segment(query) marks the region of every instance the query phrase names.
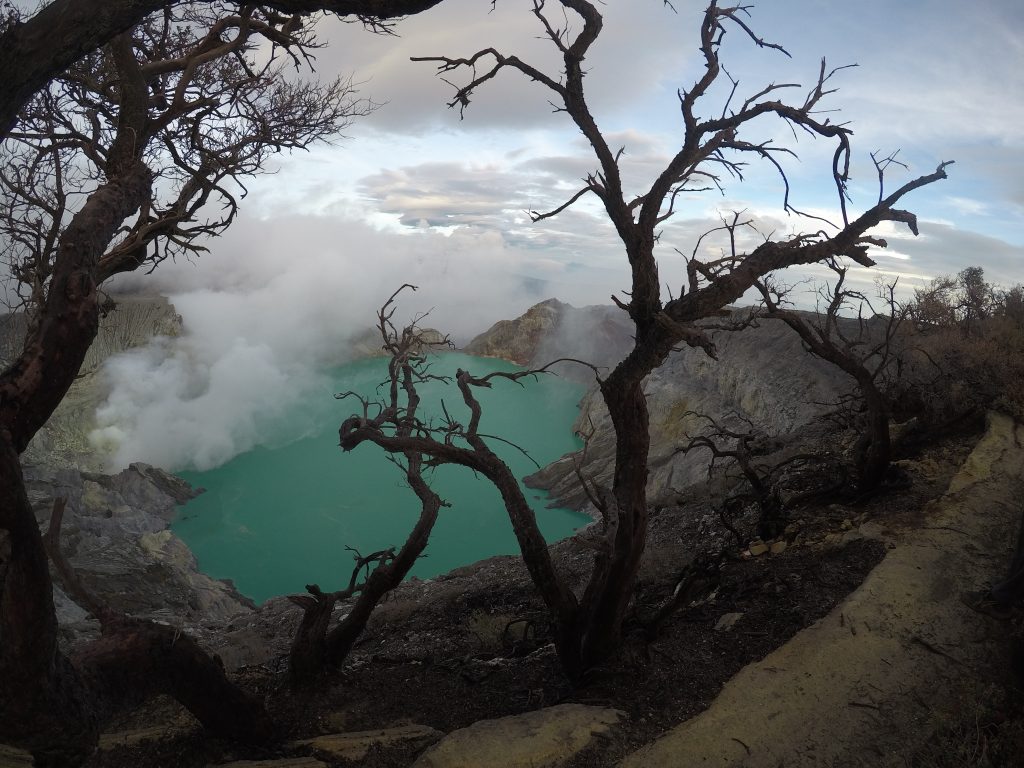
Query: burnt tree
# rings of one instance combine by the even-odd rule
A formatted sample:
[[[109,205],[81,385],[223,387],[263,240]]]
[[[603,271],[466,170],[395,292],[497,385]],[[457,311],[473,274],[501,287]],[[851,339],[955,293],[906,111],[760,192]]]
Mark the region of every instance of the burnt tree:
[[[387,398],[378,403],[363,401],[361,412],[346,419],[339,428],[340,447],[349,452],[368,440],[393,454],[405,456],[407,467],[418,471],[408,479],[427,510],[429,500],[417,486],[422,480],[418,468],[450,464],[466,467],[484,477],[498,489],[509,515],[528,569],[549,608],[557,618],[575,612],[576,601],[571,591],[559,577],[531,509],[513,472],[488,444],[489,439],[502,440],[481,431],[482,407],[473,392],[479,388],[490,388],[499,380],[518,382],[547,372],[553,364],[567,360],[557,360],[540,369],[515,372],[496,371],[479,378],[460,368],[455,374],[455,383],[468,414],[468,420],[456,418],[452,410],[444,407],[444,417],[436,421],[424,420],[418,414],[420,398],[415,386],[426,379],[425,374],[409,371],[400,347],[391,347]],[[573,669],[574,658],[563,654],[575,647],[572,625],[556,621],[556,647],[567,669]],[[415,321],[400,332],[403,338],[416,337],[418,333]],[[390,305],[402,289],[398,290],[384,307],[391,313]]]
[[[846,286],[847,268],[832,258],[826,264],[836,275],[834,282],[820,289],[826,306],[823,312],[810,316],[784,308],[781,303],[784,293],[772,280],[759,281],[757,285],[764,303],[766,317],[780,320],[798,334],[809,353],[830,363],[852,378],[856,386],[852,399],[858,412],[855,419],[859,434],[852,453],[857,493],[867,493],[876,489],[884,479],[891,460],[890,405],[886,390],[897,361],[896,337],[906,313],[895,299],[895,282],[879,286],[887,314],[876,314],[869,296]],[[855,317],[843,317],[847,313],[852,313],[856,306]],[[865,307],[871,315],[865,318]]]
[[[624,152],[611,147],[588,106],[585,84],[585,58],[601,34],[603,19],[596,5],[588,0],[533,1],[532,13],[561,58],[561,71],[551,75],[517,56],[486,47],[465,57],[433,56],[415,59],[436,64],[440,73],[468,72],[468,82],[458,87],[449,106],[464,113],[477,89],[505,70],[521,74],[545,88],[556,109],[569,117],[591,145],[597,166],[576,194],[552,211],[531,213],[536,223],[556,215],[586,195],[595,195],[620,239],[632,275],[626,301],[612,297],[635,325],[635,345],[622,362],[598,384],[616,433],[615,469],[611,489],[597,489],[604,543],[595,556],[590,578],[579,596],[556,571],[531,513],[521,503],[516,488],[470,432],[465,434],[469,449],[421,437],[402,439],[382,433],[370,420],[357,417],[342,425],[342,447],[351,448],[367,439],[391,451],[412,447],[439,460],[468,464],[496,484],[503,494],[525,561],[555,621],[557,650],[568,676],[576,678],[617,651],[645,544],[648,524],[647,473],[649,422],[642,381],[681,343],[715,353],[712,340],[696,323],[738,299],[764,275],[786,267],[844,257],[865,266],[873,265],[867,249],[886,245],[870,231],[883,221],[901,222],[917,233],[916,216],[895,206],[908,193],[946,177],[946,162],[932,173],[913,179],[854,217],[849,211],[847,189],[851,156],[851,129],[819,116],[822,100],[831,93],[830,82],[837,70],[829,70],[824,61],[804,98],[785,102],[781,93],[799,86],[772,83],[743,97],[718,60],[721,42],[730,29],[736,29],[760,47],[785,52],[781,46],[761,40],[748,25],[744,7],[720,7],[712,1],[703,17],[699,38],[704,73],[687,89],[678,93],[682,121],[678,149],[641,194],[627,195],[620,168]],[[663,301],[656,253],[661,225],[672,216],[682,193],[718,185],[725,174],[741,177],[746,157],[762,159],[779,170],[785,191],[784,210],[800,214],[789,200],[789,185],[777,156],[791,151],[769,141],[745,138],[751,122],[771,116],[798,132],[835,143],[831,174],[836,186],[839,222],[826,232],[816,220],[814,232],[761,243],[752,249],[709,261],[691,260],[683,295]],[[705,106],[711,86],[725,76],[731,83],[725,105]],[[473,407],[472,387],[492,383],[461,371],[457,382],[466,403]]]
[[[431,466],[429,457],[414,449],[407,449],[392,457],[420,503],[420,516],[397,552],[392,548],[363,556],[353,549],[356,561],[347,588],[326,594],[317,585],[307,585],[307,594],[288,598],[304,609],[304,616],[291,649],[290,670],[292,681],[299,684],[309,681],[326,665],[338,666],[342,663],[363,631],[373,611],[385,595],[401,583],[425,549],[441,508],[448,504],[430,488],[423,476],[424,465]],[[378,313],[378,327],[388,359],[388,379],[381,385],[388,393],[373,421],[381,429],[389,429],[397,439],[410,439],[424,429],[419,413],[420,398],[416,390],[417,384],[442,378],[430,372],[429,354],[433,348],[451,348],[449,339],[426,340],[415,322],[399,330],[393,323],[395,297],[406,288],[417,289],[405,284],[388,299]],[[332,629],[330,625],[331,613],[337,602],[357,595],[348,612]],[[372,404],[354,392],[336,394],[337,399],[355,398],[361,400],[364,419],[368,419]],[[366,572],[363,580],[359,582],[360,572]]]
[[[332,135],[364,108],[344,83],[315,84],[283,77],[282,53],[301,58],[315,39],[296,19],[249,6],[237,13],[217,14],[207,5],[182,5],[153,17],[77,63],[28,103],[3,145],[2,206],[4,251],[32,318],[24,344],[0,376],[0,538],[5,538],[10,555],[0,569],[0,741],[30,749],[38,765],[77,765],[93,750],[99,730],[117,704],[160,691],[175,696],[210,729],[227,737],[264,740],[272,733],[261,703],[231,685],[218,663],[174,629],[97,609],[102,637],[70,660],[60,653],[46,548],[26,492],[19,456],[68,391],[96,334],[101,304],[99,285],[112,274],[154,265],[169,255],[202,250],[198,238],[222,231],[234,217],[236,183],[258,170],[270,154]],[[60,515],[54,508],[50,552],[56,554]],[[254,55],[261,40],[274,46],[270,60]],[[206,214],[208,202],[221,203],[220,214]],[[68,575],[55,554],[58,573]]]
[[[27,18],[13,10],[8,17],[0,18],[0,71],[5,75],[0,80],[0,137],[6,136],[14,125],[18,114],[34,94],[84,56],[103,47],[118,35],[139,24],[148,15],[179,4],[170,0],[53,0]],[[320,11],[356,19],[373,28],[384,28],[394,19],[428,10],[442,0],[270,0],[260,5],[286,17],[311,14]],[[214,13],[240,11],[248,5],[241,2],[222,2],[218,0],[201,0],[195,5],[205,7]]]
[[[718,512],[721,523],[736,539],[742,547],[747,538],[732,524],[729,510],[752,501],[759,508],[758,535],[766,539],[780,535],[784,526],[784,509],[779,491],[772,481],[772,468],[760,460],[775,447],[767,435],[755,429],[753,424],[745,418],[733,413],[734,420],[743,422],[743,426],[729,427],[709,415],[688,411],[682,415],[702,419],[708,427],[699,435],[691,436],[687,443],[676,450],[676,454],[686,454],[696,450],[708,450],[712,456],[707,470],[710,477],[720,459],[729,459],[738,468],[749,491],[734,492],[724,499]]]

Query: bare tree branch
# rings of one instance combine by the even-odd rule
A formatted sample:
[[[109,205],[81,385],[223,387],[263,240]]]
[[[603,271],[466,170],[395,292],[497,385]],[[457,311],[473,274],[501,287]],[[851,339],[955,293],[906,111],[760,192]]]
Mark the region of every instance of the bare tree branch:
[[[735,30],[760,48],[789,55],[781,45],[761,38],[748,21],[749,6],[722,7],[714,0],[706,7],[698,38],[704,67],[692,85],[678,91],[682,136],[679,148],[640,194],[625,197],[620,166],[625,153],[612,149],[589,108],[585,88],[585,61],[604,24],[597,5],[589,0],[534,0],[532,12],[561,58],[561,71],[552,73],[489,46],[467,56],[432,56],[413,59],[435,63],[440,74],[464,73],[448,106],[458,107],[463,118],[474,94],[503,70],[515,71],[547,89],[557,112],[564,112],[589,142],[599,167],[567,202],[546,213],[530,212],[536,223],[559,214],[590,192],[598,197],[622,244],[631,272],[627,302],[612,295],[612,301],[629,315],[635,326],[635,347],[599,385],[617,437],[612,487],[606,495],[581,477],[588,498],[602,513],[604,547],[597,553],[579,609],[561,611],[554,575],[531,547],[523,546],[524,557],[556,620],[569,635],[555,644],[570,676],[605,658],[616,649],[645,544],[648,518],[646,487],[650,444],[648,412],[642,382],[680,343],[702,348],[713,357],[716,349],[702,320],[714,317],[770,273],[797,265],[848,259],[865,266],[873,266],[868,249],[886,244],[870,230],[885,221],[901,222],[917,233],[914,215],[894,207],[909,192],[945,178],[948,162],[898,188],[857,216],[851,215],[848,188],[852,131],[844,124],[833,122],[822,105],[833,92],[832,79],[847,66],[829,68],[823,58],[813,83],[799,102],[782,100],[797,84],[769,83],[744,96],[719,59],[725,34]],[[788,148],[746,136],[763,118],[775,118],[793,132],[834,143],[831,169],[843,221],[831,232],[798,233],[780,241],[767,238],[747,251],[736,235],[754,224],[737,213],[720,228],[730,242],[721,259],[699,259],[700,238],[688,259],[685,289],[664,303],[655,250],[660,240],[659,226],[675,212],[682,190],[723,188],[721,178],[743,179],[748,157],[768,162],[781,175],[784,211],[800,215],[781,158],[794,153]],[[488,475],[471,439],[467,450],[448,441],[433,448],[419,435],[398,445],[433,451],[434,459],[462,463]],[[353,417],[342,426],[343,444],[369,438],[387,449],[390,438],[364,420]],[[723,74],[728,80],[724,105],[705,118],[707,98]],[[472,381],[461,373],[457,380],[466,402],[473,408]],[[479,417],[478,404],[465,438],[470,439]],[[551,6],[566,17],[565,23],[554,22]]]

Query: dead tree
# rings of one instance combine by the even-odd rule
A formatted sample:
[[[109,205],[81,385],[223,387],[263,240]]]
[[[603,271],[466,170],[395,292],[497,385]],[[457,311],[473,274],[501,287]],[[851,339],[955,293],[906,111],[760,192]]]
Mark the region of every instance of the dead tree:
[[[304,609],[304,616],[291,650],[290,669],[293,682],[299,684],[309,681],[326,665],[338,666],[342,663],[363,631],[373,611],[382,598],[402,582],[426,547],[440,509],[447,504],[429,486],[423,476],[425,455],[415,450],[403,450],[393,457],[420,503],[420,516],[400,549],[383,550],[364,557],[355,551],[356,562],[346,589],[326,594],[316,585],[307,585],[308,595],[291,596],[291,600]],[[420,331],[417,320],[400,330],[393,323],[395,297],[407,286],[401,286],[378,311],[378,325],[383,341],[383,348],[389,356],[387,380],[383,384],[388,394],[373,421],[379,428],[388,430],[398,440],[411,438],[423,429],[419,411],[420,398],[416,390],[417,384],[441,378],[430,372],[429,353],[435,348],[451,348],[450,340],[426,341]],[[330,629],[331,612],[338,601],[350,598],[358,595],[346,616]],[[357,398],[363,403],[363,418],[369,418],[371,403],[354,392],[338,394],[338,399]],[[366,575],[361,583],[358,578],[364,570]]]
[[[729,428],[709,415],[688,411],[684,416],[692,416],[706,420],[708,428],[701,434],[691,437],[687,443],[676,450],[675,454],[686,454],[695,450],[708,450],[711,454],[708,470],[710,476],[719,460],[728,458],[740,472],[749,490],[731,494],[723,500],[719,516],[722,523],[736,538],[740,546],[747,540],[732,524],[728,510],[739,504],[755,503],[759,509],[758,534],[763,538],[773,538],[781,533],[784,525],[784,510],[778,489],[772,481],[772,468],[756,460],[771,451],[772,445],[767,435],[755,429],[749,420],[734,413],[734,419],[744,422],[745,427]]]
[[[242,178],[257,173],[271,153],[303,147],[318,137],[334,135],[354,117],[369,112],[373,104],[356,98],[351,82],[339,80],[324,84],[284,78],[280,54],[257,66],[251,50],[259,40],[267,40],[299,64],[316,44],[311,32],[302,30],[297,19],[264,17],[252,7],[237,16],[215,17],[187,7],[152,18],[107,48],[84,58],[37,96],[24,111],[16,129],[0,148],[0,255],[14,277],[12,309],[24,309],[35,318],[44,302],[62,232],[81,203],[109,176],[127,144],[148,165],[159,169],[161,184],[151,187],[134,220],[118,226],[118,241],[99,257],[96,274],[99,283],[120,272],[153,268],[166,259],[203,253],[203,238],[219,234],[234,221]],[[199,26],[200,33],[180,34],[187,24]]]
[[[493,372],[480,378],[460,369],[456,373],[455,382],[468,413],[468,419],[460,420],[445,406],[443,418],[434,422],[424,421],[418,414],[419,395],[415,386],[424,379],[422,375],[411,375],[402,371],[405,366],[392,350],[388,397],[380,403],[363,402],[362,412],[346,419],[339,428],[340,447],[348,452],[366,441],[379,445],[392,454],[403,455],[412,467],[410,457],[427,457],[424,464],[429,467],[445,464],[455,464],[468,468],[488,479],[499,491],[513,523],[513,527],[533,580],[541,586],[542,595],[554,616],[563,616],[574,609],[575,597],[558,577],[533,513],[513,472],[488,444],[487,439],[502,439],[480,432],[482,408],[472,392],[479,387],[491,388],[495,381],[506,380],[516,382],[545,373],[556,361],[541,369],[515,372]],[[555,630],[563,634],[555,641],[560,654],[572,645],[569,628],[560,623]],[[415,323],[402,331],[403,337],[416,334]],[[397,291],[385,306],[389,318]]]
[[[178,6],[115,38],[106,48],[82,59],[29,103],[5,141],[2,194],[7,252],[34,318],[23,346],[0,376],[0,529],[11,551],[0,584],[0,741],[32,750],[38,765],[76,765],[87,757],[114,705],[136,694],[160,691],[174,695],[212,729],[225,736],[261,740],[271,735],[260,704],[232,686],[214,661],[175,630],[145,621],[104,620],[101,640],[70,660],[57,648],[57,626],[46,552],[26,491],[19,456],[68,391],[97,332],[101,300],[98,287],[109,275],[155,264],[170,254],[202,250],[195,238],[219,232],[231,222],[234,211],[233,185],[258,170],[268,154],[330,136],[348,121],[349,93],[344,84],[315,85],[284,78],[279,67],[282,52],[300,58],[314,40],[298,19],[248,5],[237,14],[218,15],[210,5]],[[254,55],[257,42],[272,45],[272,62]],[[206,219],[207,202],[221,203],[223,213]]]
[[[466,462],[497,485],[502,492],[528,568],[554,617],[558,651],[565,670],[573,679],[617,650],[646,541],[648,521],[647,495],[649,420],[642,382],[680,343],[702,348],[714,356],[714,344],[697,322],[740,298],[756,281],[772,271],[842,256],[866,266],[874,265],[867,248],[886,244],[869,231],[883,221],[901,222],[917,233],[916,216],[895,206],[909,192],[946,177],[947,163],[903,185],[856,217],[850,214],[847,194],[852,130],[819,115],[822,99],[832,92],[830,81],[840,68],[829,70],[824,61],[806,96],[791,103],[780,98],[796,84],[769,84],[743,97],[732,79],[725,105],[704,106],[710,89],[726,73],[719,60],[720,44],[729,29],[737,29],[760,47],[785,52],[781,46],[759,39],[745,20],[746,8],[709,5],[701,23],[699,45],[704,65],[703,73],[688,89],[678,92],[682,122],[679,148],[644,191],[634,196],[625,191],[620,166],[625,154],[609,145],[588,106],[585,87],[586,57],[601,33],[603,19],[596,5],[588,0],[534,0],[532,12],[562,59],[561,71],[551,74],[514,55],[488,47],[464,57],[432,56],[415,59],[435,63],[442,75],[464,70],[469,81],[457,87],[449,106],[464,113],[476,91],[506,69],[521,74],[546,89],[557,111],[567,114],[592,147],[598,167],[569,200],[551,211],[531,213],[535,223],[555,216],[588,194],[598,198],[621,241],[632,275],[626,301],[612,297],[635,324],[635,347],[599,385],[617,437],[612,488],[599,491],[604,537],[582,596],[578,597],[553,566],[532,517],[504,469],[496,465],[483,446],[466,449],[416,438],[416,448],[440,461]],[[752,122],[773,116],[795,131],[836,143],[831,171],[836,185],[840,222],[812,233],[766,241],[746,252],[739,249],[715,261],[692,260],[683,294],[663,302],[656,256],[660,227],[673,214],[682,193],[719,185],[726,174],[741,178],[747,157],[764,160],[779,170],[784,190],[784,210],[800,214],[790,200],[788,181],[777,157],[792,150],[744,137]],[[407,446],[359,419],[346,422],[341,434],[346,448],[368,439],[391,451]],[[456,380],[467,404],[479,411],[471,388],[491,382],[462,371]]]
[[[860,292],[846,287],[847,268],[833,258],[825,263],[836,275],[835,281],[821,289],[825,310],[813,317],[782,308],[780,303],[784,294],[771,280],[759,281],[757,285],[764,301],[766,317],[781,320],[800,336],[808,352],[836,366],[854,380],[857,387],[852,397],[862,415],[853,455],[857,493],[868,493],[877,488],[884,479],[891,460],[890,409],[886,389],[897,358],[896,337],[906,313],[895,299],[895,282],[879,286],[887,314],[877,315],[869,298]],[[842,316],[855,308],[856,318]],[[865,308],[870,316],[865,318]]]
[[[168,0],[53,0],[31,16],[25,17],[14,10],[8,18],[3,17],[4,8],[0,8],[0,72],[5,74],[0,80],[0,137],[5,137],[13,127],[20,111],[37,92],[84,56],[101,48],[118,35],[139,24],[148,15],[176,5]],[[385,28],[396,18],[422,12],[438,4],[442,0],[271,0],[261,5],[284,17],[312,14],[321,10],[346,18],[354,18],[375,29]],[[202,0],[193,4],[215,13],[217,9],[246,7],[242,2],[225,3]]]

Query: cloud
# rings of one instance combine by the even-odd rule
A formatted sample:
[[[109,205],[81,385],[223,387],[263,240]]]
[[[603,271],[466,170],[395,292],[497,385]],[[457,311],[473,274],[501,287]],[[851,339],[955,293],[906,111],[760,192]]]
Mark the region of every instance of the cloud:
[[[260,444],[298,438],[332,399],[320,372],[348,358],[350,339],[373,326],[376,310],[403,281],[419,286],[419,292],[403,294],[395,321],[402,322],[429,310],[425,325],[441,328],[461,344],[498,320],[517,316],[538,301],[556,296],[577,304],[600,302],[623,284],[627,271],[580,270],[572,263],[507,243],[498,232],[466,227],[446,236],[424,228],[401,233],[381,231],[363,223],[327,216],[280,216],[272,220],[246,220],[212,245],[212,252],[195,263],[164,264],[153,276],[125,276],[112,286],[119,291],[166,291],[185,322],[181,337],[157,340],[147,347],[110,360],[103,369],[112,393],[99,411],[94,441],[112,451],[114,467],[141,460],[171,469],[210,468]]]
[[[351,128],[352,141],[282,160],[278,175],[252,182],[242,219],[198,264],[164,264],[153,276],[124,278],[120,287],[169,292],[186,320],[186,334],[111,364],[114,392],[103,415],[106,431],[96,436],[120,445],[119,461],[145,459],[171,467],[216,463],[261,441],[288,405],[316,396],[319,369],[344,357],[348,336],[370,325],[376,306],[403,281],[422,288],[401,304],[406,317],[433,307],[430,323],[464,338],[551,295],[576,304],[599,302],[629,286],[621,244],[596,198],[588,196],[556,217],[533,224],[525,212],[551,210],[571,197],[597,165],[590,147],[564,113],[553,112],[544,88],[513,72],[503,73],[481,88],[463,120],[444,106],[453,93],[428,64],[409,62],[411,55],[465,55],[490,44],[558,73],[557,54],[522,0],[503,0],[494,7],[476,0],[446,0],[435,9],[402,22],[399,37],[370,35],[355,25],[329,23],[317,67],[324,76],[353,74],[384,107]],[[956,159],[948,181],[912,195],[906,205],[921,216],[921,238],[896,227],[881,228],[892,247],[877,253],[878,268],[851,272],[851,281],[864,288],[877,276],[900,277],[905,290],[973,263],[984,267],[989,279],[1006,284],[1019,281],[1024,190],[1017,169],[1024,161],[1023,106],[1011,96],[1024,88],[1024,47],[1015,31],[1024,20],[1017,0],[994,0],[970,9],[970,24],[963,24],[963,4],[947,0],[902,4],[872,0],[854,6],[819,0],[796,0],[755,9],[751,26],[768,40],[784,42],[794,59],[756,46],[732,29],[722,51],[740,100],[772,81],[810,83],[824,54],[831,64],[860,63],[836,76],[840,91],[825,104],[831,121],[854,121],[854,205],[862,211],[878,194],[868,150],[901,148],[911,170],[891,176],[888,186],[932,170],[939,159]],[[625,148],[621,164],[627,195],[643,192],[684,140],[676,93],[703,73],[697,38],[701,8],[682,3],[676,16],[656,0],[604,4],[605,29],[587,58],[586,86],[594,115],[613,149]],[[772,166],[752,164],[742,182],[727,179],[726,194],[686,194],[663,230],[658,251],[662,280],[677,293],[685,271],[684,259],[704,232],[720,224],[719,211],[748,210],[760,232],[782,234],[821,226],[781,213],[782,181]],[[800,159],[784,158],[796,207],[837,220],[830,144],[797,135]],[[747,137],[793,145],[794,135],[779,122],[761,121]],[[702,117],[718,117],[728,93],[720,88],[702,109]],[[786,275],[794,281],[828,276],[812,266]],[[710,259],[727,244],[710,237],[699,252]],[[755,247],[758,234],[744,231],[741,246]]]
[[[431,11],[408,18],[397,27],[398,36],[370,35],[356,26],[329,20],[318,27],[326,46],[319,54],[318,68],[323,74],[350,73],[366,83],[368,92],[386,105],[366,123],[374,131],[418,134],[459,123],[459,111],[447,109],[455,89],[438,76],[436,63],[410,61],[410,57],[435,56],[465,57],[490,46],[507,55],[515,55],[558,79],[560,56],[529,9],[531,4],[513,0],[492,4],[468,0],[446,0]],[[587,88],[596,114],[622,114],[673,79],[685,54],[677,43],[682,20],[654,0],[650,2],[606,4],[600,8],[605,20],[600,42],[587,56]],[[479,89],[465,115],[475,128],[541,128],[562,125],[566,116],[553,113],[549,100],[554,95],[510,68]],[[467,83],[466,70],[440,74],[453,84]],[[484,57],[477,66],[479,75],[488,70],[494,59]],[[548,12],[555,26],[563,22],[562,15],[551,8]],[[574,14],[566,15],[574,32],[581,27]],[[697,28],[691,23],[689,29],[693,35]]]

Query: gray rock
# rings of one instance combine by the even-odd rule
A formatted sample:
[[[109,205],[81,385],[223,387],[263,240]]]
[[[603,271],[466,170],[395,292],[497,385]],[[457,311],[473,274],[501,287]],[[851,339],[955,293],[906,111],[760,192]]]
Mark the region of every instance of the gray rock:
[[[517,319],[500,321],[468,343],[463,350],[469,354],[506,359],[528,367],[540,367],[558,358],[574,358],[608,370],[620,361],[631,346],[632,328],[625,314],[614,306],[591,306],[577,308],[554,299],[549,299],[534,306]],[[560,375],[590,383],[594,381],[593,372],[584,366],[571,363],[560,363],[553,369]]]
[[[0,744],[0,765],[3,768],[31,768],[34,764],[31,754],[25,751],[8,746]]]
[[[24,475],[40,527],[47,528],[55,497],[68,499],[61,531],[61,549],[87,589],[113,609],[136,616],[160,620],[190,628],[205,622],[224,623],[252,610],[252,604],[229,584],[200,573],[194,557],[185,544],[167,527],[180,501],[193,493],[183,481],[151,466],[136,464],[115,475],[84,473],[68,468],[26,466]],[[96,634],[97,624],[57,586],[54,595],[63,640],[72,645]]]
[[[414,764],[414,768],[551,768],[565,764],[592,742],[594,735],[606,732],[624,716],[619,710],[576,704],[564,704],[515,716],[479,721],[465,728],[453,732],[422,754]]]
[[[730,631],[744,615],[742,612],[725,613],[720,617],[714,628],[715,631]]]
[[[684,347],[674,352],[645,381],[651,432],[648,490],[652,503],[666,504],[708,479],[709,455],[707,451],[676,452],[693,437],[704,433],[709,423],[698,414],[711,415],[733,428],[753,429],[765,435],[769,453],[784,447],[792,453],[820,437],[814,422],[840,394],[850,389],[850,382],[840,371],[805,352],[797,335],[778,324],[763,321],[763,325],[738,332],[710,331],[720,358],[713,361],[703,350]],[[574,430],[588,439],[587,451],[565,456],[525,479],[528,485],[549,490],[556,504],[582,510],[588,502],[576,478],[575,463],[582,461],[583,475],[610,486],[614,465],[614,434],[607,410],[595,387],[583,399]]]

